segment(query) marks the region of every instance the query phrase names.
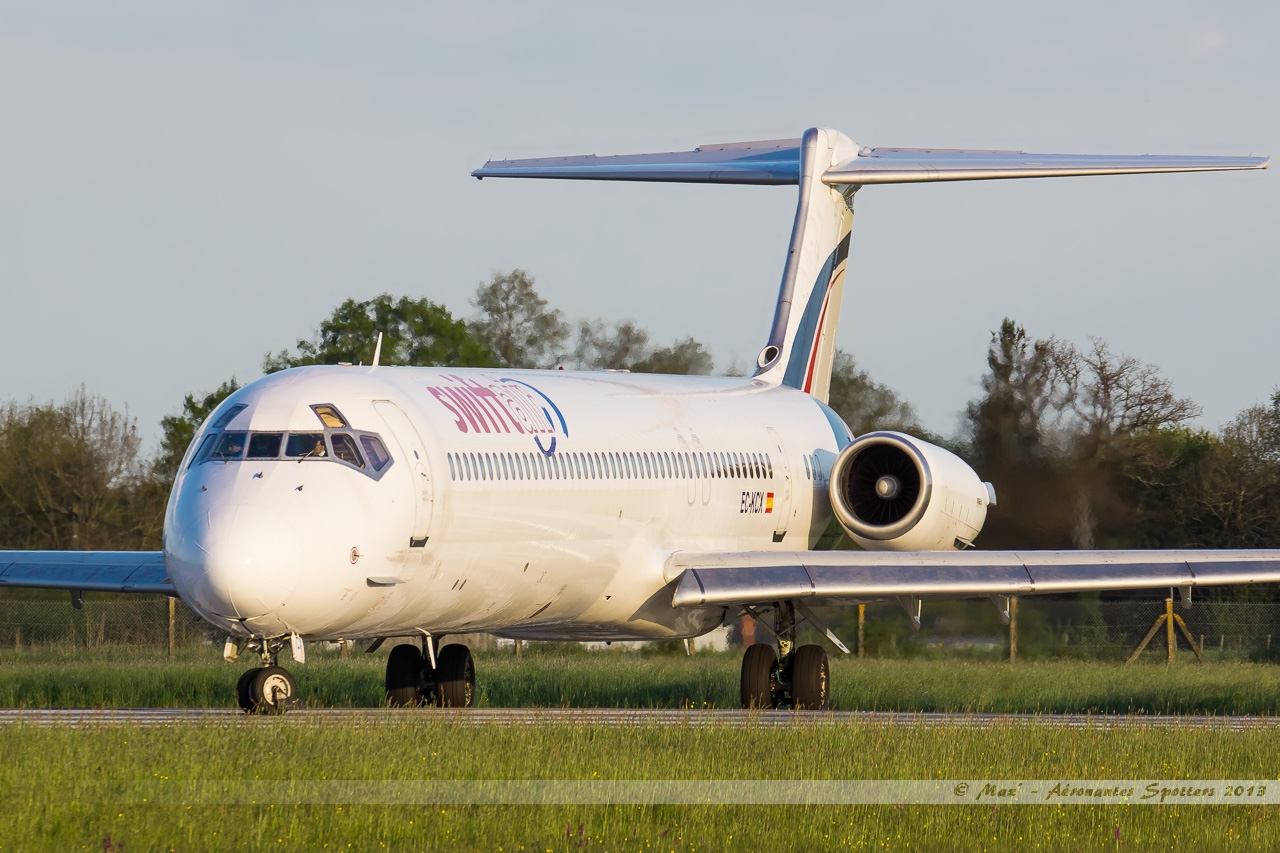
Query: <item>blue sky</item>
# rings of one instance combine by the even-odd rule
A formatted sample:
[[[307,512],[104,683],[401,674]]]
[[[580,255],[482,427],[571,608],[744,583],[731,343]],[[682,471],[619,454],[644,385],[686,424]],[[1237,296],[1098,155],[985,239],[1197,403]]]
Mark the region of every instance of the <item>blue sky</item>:
[[[256,376],[263,354],[304,338],[341,299],[383,293],[424,295],[466,315],[477,282],[518,265],[535,274],[542,293],[571,317],[634,318],[662,341],[692,335],[708,344],[721,364],[751,362],[767,333],[795,203],[790,188],[474,181],[467,173],[490,157],[681,150],[709,142],[794,136],[810,125],[831,125],[865,145],[968,147],[1092,153],[1280,154],[1280,54],[1271,46],[1280,16],[1274,4],[1125,3],[1027,4],[842,4],[785,10],[776,4],[575,4],[12,2],[0,6],[0,341],[0,397],[57,399],[82,382],[132,412],[148,436],[185,393]],[[1155,364],[1204,409],[1203,424],[1214,428],[1280,384],[1277,168],[1265,173],[1109,178],[870,188],[859,194],[840,344],[920,409],[927,427],[948,434],[982,374],[988,333],[1008,314],[1039,336],[1104,337],[1117,349]]]

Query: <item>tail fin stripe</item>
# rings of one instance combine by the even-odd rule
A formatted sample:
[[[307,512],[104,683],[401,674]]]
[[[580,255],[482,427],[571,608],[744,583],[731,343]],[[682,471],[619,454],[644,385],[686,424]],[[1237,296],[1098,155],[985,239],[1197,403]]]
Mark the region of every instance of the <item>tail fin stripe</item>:
[[[844,270],[839,270],[832,279],[830,285],[827,290],[812,347],[804,382],[803,390],[807,393],[811,393],[815,368],[825,329],[832,290],[844,274]]]
[[[821,324],[829,291],[832,272],[836,265],[839,252],[838,248],[828,256],[821,269],[812,288],[794,339],[790,344],[789,358],[782,384],[795,388],[803,388],[806,383],[806,370],[811,362],[811,354],[820,340]]]

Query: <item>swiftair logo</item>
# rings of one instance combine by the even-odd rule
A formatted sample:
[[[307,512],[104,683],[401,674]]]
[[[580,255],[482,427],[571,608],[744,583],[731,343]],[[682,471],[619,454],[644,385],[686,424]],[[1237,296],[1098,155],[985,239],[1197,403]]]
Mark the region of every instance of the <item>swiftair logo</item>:
[[[567,423],[560,409],[547,395],[528,383],[510,378],[476,379],[453,375],[439,377],[445,384],[427,385],[428,392],[454,416],[457,429],[463,433],[511,433],[531,435],[540,451],[546,455],[554,453],[558,436],[568,437]]]

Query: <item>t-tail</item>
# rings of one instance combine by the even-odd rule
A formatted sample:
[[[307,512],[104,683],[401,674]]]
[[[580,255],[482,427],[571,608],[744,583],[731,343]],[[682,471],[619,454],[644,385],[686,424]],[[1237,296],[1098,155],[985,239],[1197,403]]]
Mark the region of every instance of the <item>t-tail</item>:
[[[798,139],[706,145],[689,152],[598,157],[594,155],[538,159],[490,161],[472,173],[476,178],[507,177],[799,186],[799,199],[769,340],[757,356],[755,379],[800,389],[825,402],[828,396],[849,250],[854,194],[864,186],[923,182],[1259,169],[1266,169],[1269,157],[1133,155],[1046,155],[1021,152],[933,149],[861,148],[845,135],[827,128],[810,128]]]

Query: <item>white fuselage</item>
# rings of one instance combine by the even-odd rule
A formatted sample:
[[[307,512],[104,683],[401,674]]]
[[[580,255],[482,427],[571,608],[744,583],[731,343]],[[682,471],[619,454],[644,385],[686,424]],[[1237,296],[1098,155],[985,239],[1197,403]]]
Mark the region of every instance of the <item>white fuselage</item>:
[[[744,379],[495,369],[306,367],[271,375],[235,393],[198,433],[174,485],[165,521],[165,560],[181,598],[209,621],[241,636],[330,639],[485,631],[514,637],[561,639],[636,639],[698,636],[722,623],[723,608],[673,609],[665,567],[673,552],[812,549],[832,527],[825,474],[850,435],[841,420],[805,392]],[[330,407],[340,419],[326,427],[316,407]],[[391,459],[374,471],[380,445]],[[259,458],[234,453],[237,440]]]

